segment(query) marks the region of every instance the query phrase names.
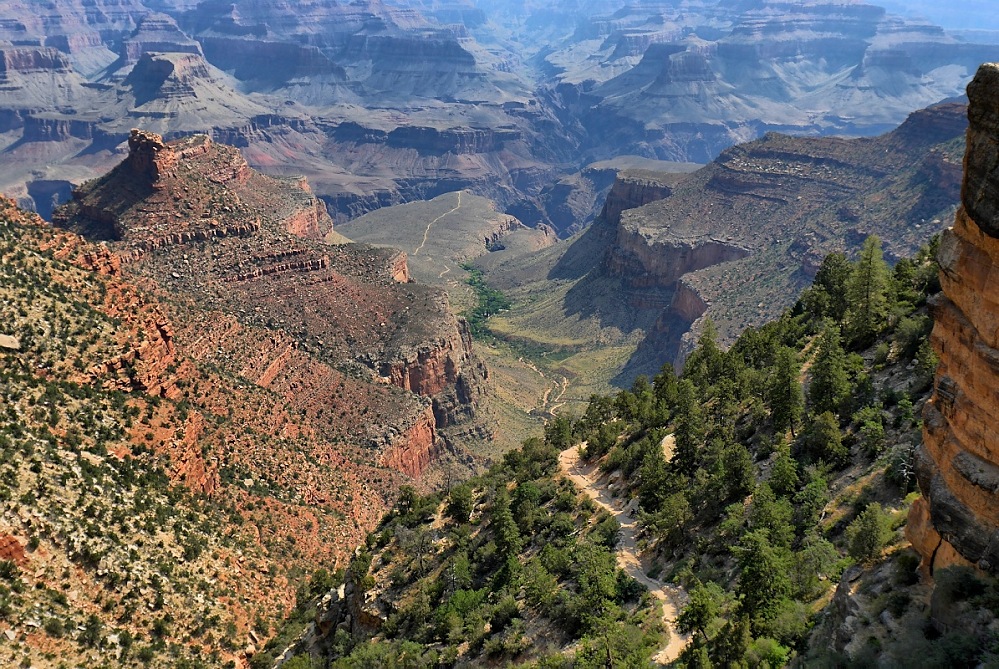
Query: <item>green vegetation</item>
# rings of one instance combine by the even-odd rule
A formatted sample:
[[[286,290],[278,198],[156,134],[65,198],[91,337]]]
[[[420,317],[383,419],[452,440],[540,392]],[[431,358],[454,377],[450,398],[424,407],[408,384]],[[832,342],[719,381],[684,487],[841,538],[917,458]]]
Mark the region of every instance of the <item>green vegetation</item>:
[[[470,326],[473,335],[480,337],[489,333],[485,323],[488,318],[502,311],[510,308],[511,304],[502,292],[491,288],[486,284],[481,270],[470,264],[464,264],[460,266],[470,274],[467,283],[474,289],[477,303],[474,308],[465,314]]]
[[[873,575],[897,572],[870,605],[905,623],[905,634],[885,640],[871,629],[868,645],[896,658],[906,643],[929,644],[935,633],[908,588],[917,587],[912,554],[896,548],[912,485],[914,446],[920,440],[919,408],[927,397],[933,358],[927,355],[926,297],[937,288],[931,247],[893,271],[882,265],[877,238],[870,239],[856,264],[834,254],[824,261],[815,285],[780,320],[746,331],[728,351],[722,350],[709,323],[679,377],[667,366],[652,381],[640,376],[631,388],[611,396],[593,396],[580,417],[559,416],[548,424],[544,440],[531,439],[480,478],[453,488],[446,497],[419,498],[409,491],[355,559],[352,582],[392,605],[374,645],[341,635],[328,651],[335,667],[390,666],[402,656],[413,659],[407,666],[444,666],[485,661],[544,667],[644,666],[662,636],[639,587],[615,569],[610,549],[617,541],[617,523],[578,499],[567,480],[552,479],[557,451],[583,443],[583,456],[620,475],[626,497],[637,498],[643,541],[656,558],[652,572],[683,584],[691,597],[676,622],[678,630],[692,637],[677,666],[778,667],[793,660],[835,667],[864,659],[867,647],[843,655],[827,650],[834,626],[843,622],[824,607],[843,570],[857,564]],[[987,659],[996,635],[984,624],[930,654],[942,666],[970,666]],[[957,597],[974,600],[975,616],[990,622],[986,600],[969,594],[997,588],[990,580],[987,586],[956,585]],[[558,652],[573,642],[574,654]]]
[[[613,549],[619,527],[611,516],[580,496],[568,480],[555,478],[559,450],[564,444],[566,423],[555,421],[543,439],[531,438],[483,475],[455,487],[445,495],[420,496],[406,488],[398,504],[371,535],[347,571],[348,590],[370,591],[380,601],[392,602],[374,645],[336,634],[327,651],[334,667],[403,666],[436,667],[468,662],[538,661],[541,666],[604,667],[609,653],[627,666],[645,666],[663,638],[659,603],[616,566]],[[561,649],[576,643],[576,653],[564,656]]]
[[[245,582],[228,578],[237,558],[272,592],[283,584],[265,569],[267,553],[235,519],[242,517],[238,499],[219,491],[212,498],[191,491],[165,450],[153,450],[165,440],[179,444],[194,409],[180,380],[181,396],[174,399],[147,394],[140,379],[143,362],[134,349],[149,335],[144,327],[126,328],[107,302],[112,289],[131,297],[114,278],[74,265],[74,254],[97,253],[87,245],[59,247],[58,233],[21,215],[5,200],[0,203],[0,331],[21,340],[18,350],[0,349],[0,503],[6,514],[0,533],[13,538],[23,547],[25,563],[0,560],[0,623],[19,634],[0,643],[0,666],[25,666],[61,662],[67,666],[131,666],[222,667],[226,655],[245,648],[248,629],[235,626],[241,613],[265,622],[284,616],[283,603],[245,604]],[[41,644],[24,637],[34,628],[45,637]],[[222,419],[202,414],[206,424]],[[289,569],[282,576],[298,576]]]
[[[893,271],[883,263],[878,238],[871,237],[855,263],[836,253],[825,259],[813,287],[779,320],[745,332],[727,352],[720,349],[709,323],[679,378],[667,367],[650,382],[643,378],[613,398],[593,397],[584,415],[571,423],[572,441],[586,442],[586,455],[608,471],[621,471],[638,500],[647,541],[692,597],[678,620],[679,629],[694,636],[678,662],[681,666],[782,666],[796,656],[825,662],[810,651],[809,640],[818,617],[813,615],[844,568],[853,563],[876,564],[895,540],[912,484],[912,446],[920,439],[915,409],[926,397],[931,369],[917,360],[926,345],[930,322],[924,315],[927,295],[938,287],[931,246]],[[831,484],[847,468],[866,482],[861,490]],[[993,633],[976,636],[974,658],[983,659]],[[663,452],[663,436],[672,433],[673,452]],[[900,391],[898,377],[909,381]],[[838,324],[845,322],[845,340]]]

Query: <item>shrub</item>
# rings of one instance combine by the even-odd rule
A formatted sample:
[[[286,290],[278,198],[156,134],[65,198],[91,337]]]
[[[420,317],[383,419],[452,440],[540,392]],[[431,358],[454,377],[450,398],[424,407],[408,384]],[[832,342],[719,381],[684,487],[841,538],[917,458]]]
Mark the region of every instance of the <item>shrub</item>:
[[[890,517],[878,503],[872,503],[847,527],[847,536],[849,540],[848,553],[858,561],[870,561],[878,556],[891,537]]]
[[[61,619],[57,618],[50,618],[44,622],[44,630],[49,636],[57,638],[63,636],[65,632],[65,627]]]

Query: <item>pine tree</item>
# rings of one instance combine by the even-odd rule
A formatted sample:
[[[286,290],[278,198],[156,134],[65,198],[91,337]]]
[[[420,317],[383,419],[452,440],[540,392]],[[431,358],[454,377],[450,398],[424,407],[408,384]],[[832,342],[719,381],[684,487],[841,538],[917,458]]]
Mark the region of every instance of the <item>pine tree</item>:
[[[823,260],[814,278],[812,287],[802,295],[801,304],[806,311],[818,318],[828,317],[838,321],[842,320],[847,310],[847,285],[852,272],[851,264],[844,254],[835,252],[827,255]]]
[[[891,273],[882,256],[881,240],[875,235],[871,235],[865,240],[857,263],[854,268],[847,287],[848,312],[846,317],[848,334],[852,343],[859,346],[869,345],[877,334],[883,330],[887,324],[890,308]]]
[[[799,482],[797,463],[791,455],[789,447],[785,444],[779,448],[778,455],[773,464],[768,482],[773,490],[780,496],[789,496],[793,494]]]
[[[849,459],[849,451],[842,443],[842,437],[836,416],[830,410],[813,416],[800,440],[809,459],[816,461],[821,460],[838,467],[846,465]]]
[[[860,561],[872,560],[879,555],[882,549],[891,537],[890,517],[878,503],[871,503],[865,510],[847,529],[847,535],[850,539],[849,550],[850,555]]]
[[[724,360],[724,354],[717,342],[717,330],[712,320],[706,319],[697,346],[687,359],[684,366],[683,377],[694,382],[702,391],[718,379]]]
[[[701,406],[693,383],[689,379],[683,378],[678,385],[677,418],[675,436],[675,449],[671,464],[675,471],[685,476],[692,476],[697,469],[698,459],[698,450],[703,443],[704,435],[704,423]]]
[[[804,398],[800,381],[800,365],[795,352],[788,347],[782,346],[777,349],[776,359],[767,389],[767,401],[770,407],[773,428],[779,434],[790,428],[793,437],[795,433],[795,427],[800,420],[804,409]]]
[[[761,631],[765,623],[775,616],[781,605],[791,594],[792,588],[789,576],[790,564],[790,554],[788,550],[773,546],[765,529],[758,529],[746,533],[733,549],[737,559],[740,572],[736,590],[740,597],[740,609],[750,617],[754,632]]]
[[[682,634],[700,633],[705,642],[709,641],[708,628],[719,612],[719,604],[717,595],[699,581],[697,581],[689,592],[689,601],[676,620],[676,630]]]
[[[850,385],[846,368],[846,356],[840,341],[840,330],[831,321],[827,321],[823,332],[818,343],[818,350],[811,369],[812,377],[808,392],[808,396],[813,412],[820,413],[827,411],[838,413],[841,407],[850,394]]]
[[[497,494],[492,511],[491,524],[494,531],[495,539],[499,555],[503,558],[514,557],[518,555],[522,545],[522,540],[516,523],[511,512],[509,496],[504,490]]]

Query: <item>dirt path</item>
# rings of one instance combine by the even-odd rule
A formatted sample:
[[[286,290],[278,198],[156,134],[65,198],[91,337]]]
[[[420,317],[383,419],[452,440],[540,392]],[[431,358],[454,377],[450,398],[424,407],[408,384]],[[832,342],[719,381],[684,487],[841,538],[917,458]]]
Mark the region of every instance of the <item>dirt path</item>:
[[[636,520],[625,508],[620,499],[611,496],[596,466],[587,464],[581,461],[577,447],[572,447],[559,454],[559,462],[562,472],[599,505],[612,514],[621,525],[620,537],[617,546],[617,564],[630,576],[647,587],[651,593],[662,601],[665,624],[670,634],[669,644],[653,657],[657,663],[664,664],[676,659],[689,641],[689,637],[679,635],[673,627],[673,623],[685,598],[685,593],[678,587],[666,584],[646,576],[650,566],[639,553],[637,546],[638,525]]]
[[[461,191],[457,191],[457,203],[455,207],[434,219],[427,225],[422,242],[419,246],[413,253],[414,256],[418,255],[427,242],[430,231],[433,225],[445,217],[458,210],[461,206]]]
[[[539,409],[544,410],[554,418],[558,410],[564,405],[561,401],[567,390],[569,382],[568,378],[563,376],[561,382],[549,381],[547,376],[538,367],[528,360],[522,357],[518,357],[518,361],[536,373],[543,379],[551,384],[545,391],[538,405]],[[558,395],[552,398],[552,394],[558,390]]]

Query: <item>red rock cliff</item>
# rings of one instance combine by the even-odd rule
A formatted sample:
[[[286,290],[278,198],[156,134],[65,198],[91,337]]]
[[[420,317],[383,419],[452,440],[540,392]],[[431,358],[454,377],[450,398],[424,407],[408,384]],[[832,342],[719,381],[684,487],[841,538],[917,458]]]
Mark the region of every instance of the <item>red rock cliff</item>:
[[[916,468],[923,497],[912,507],[907,533],[929,572],[955,564],[973,564],[985,571],[994,572],[999,564],[999,356],[999,288],[993,278],[999,273],[999,64],[984,64],[968,88],[970,103],[961,205],[953,227],[944,233],[939,256],[943,292],[932,304],[935,322],[931,341],[940,358],[934,393],[924,412],[924,443]]]

